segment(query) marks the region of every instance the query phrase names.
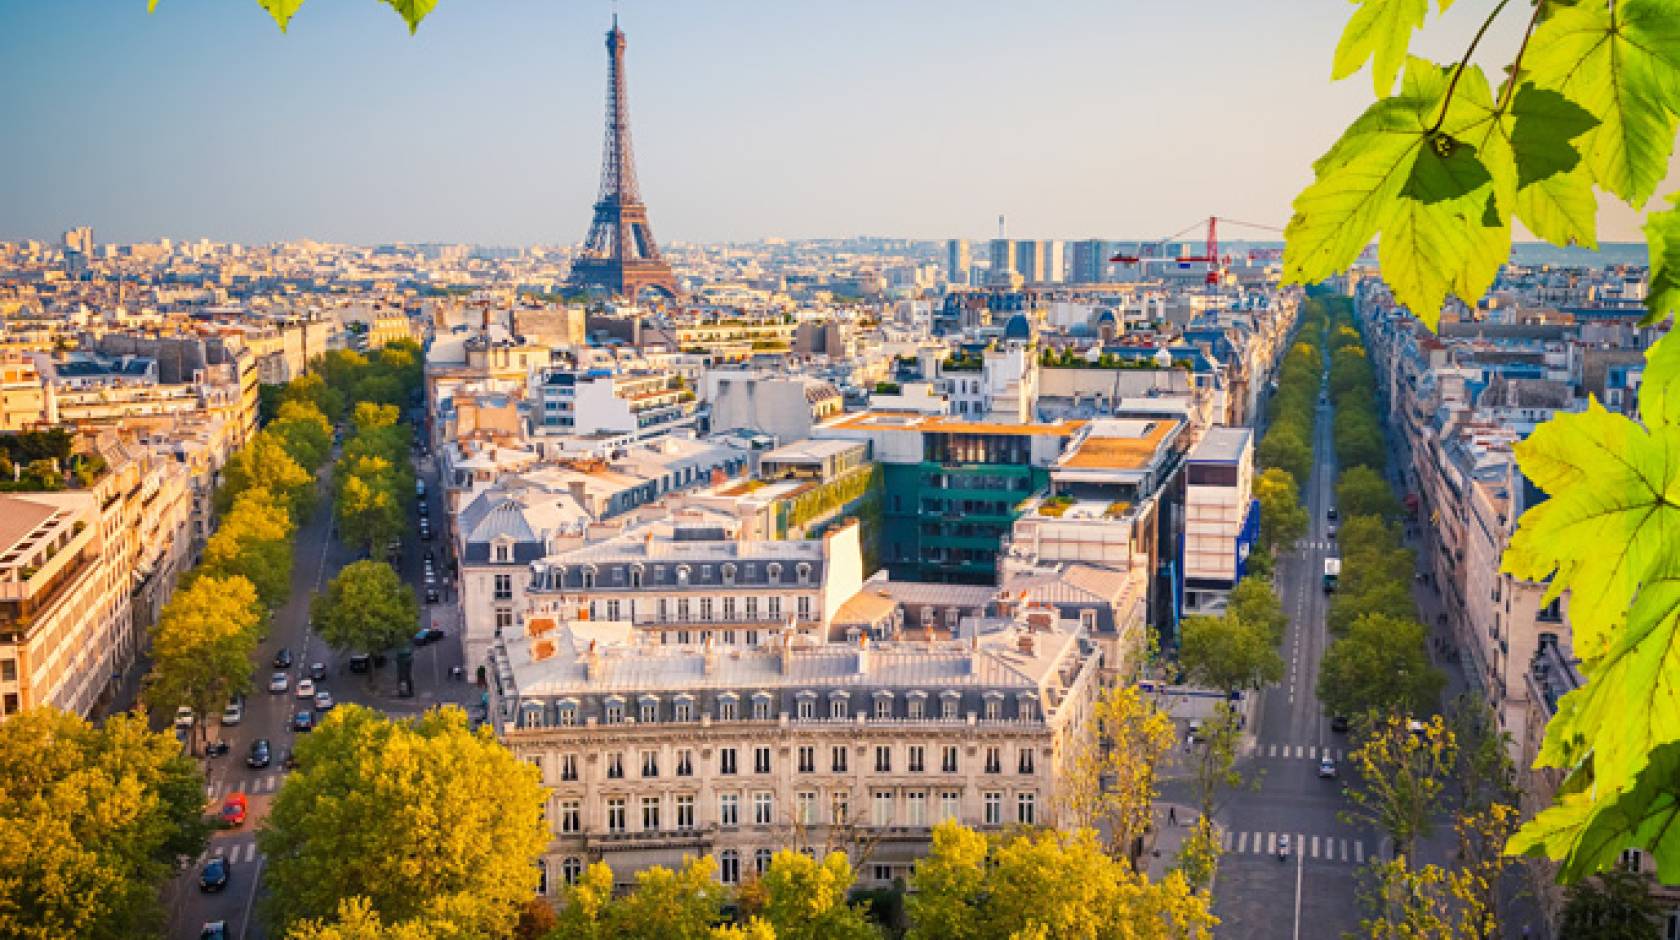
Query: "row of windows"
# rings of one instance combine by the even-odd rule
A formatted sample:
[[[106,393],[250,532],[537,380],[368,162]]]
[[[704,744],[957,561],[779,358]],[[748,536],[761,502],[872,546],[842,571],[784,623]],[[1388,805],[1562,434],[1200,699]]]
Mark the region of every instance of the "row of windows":
[[[679,565],[673,569],[669,583],[677,587],[686,587],[692,584],[710,584],[735,585],[738,580],[751,584],[759,583],[808,585],[813,583],[814,565],[803,561],[789,566],[777,561],[764,564],[764,582],[759,582],[757,563],[726,563],[716,566],[706,564],[695,567],[687,564]],[[667,585],[665,566],[653,565],[651,579],[643,564],[609,566],[607,582],[618,587],[641,588],[646,584]],[[587,564],[577,568],[578,578],[573,586],[589,590],[603,585],[599,565]],[[567,586],[570,567],[558,564],[547,567],[542,574],[544,585],[551,589]],[[510,543],[499,543],[492,546],[491,560],[498,563],[510,563],[515,560]]]
[[[929,826],[960,817],[961,793],[956,790],[898,792],[879,789],[870,793],[868,825],[877,826]],[[666,800],[658,795],[641,797],[633,805],[629,797],[615,796],[605,799],[605,831],[616,834],[629,833],[633,809],[639,822],[638,832],[691,831],[697,828],[695,794],[678,794],[671,798],[671,817],[665,816]],[[767,790],[746,794],[727,792],[717,796],[716,826],[733,829],[743,824],[743,809],[751,812],[747,819],[751,825],[766,826],[779,824],[775,794]],[[846,825],[852,822],[850,791],[831,791],[825,819],[818,790],[796,792],[791,822],[801,825]],[[560,800],[555,817],[559,833],[573,835],[584,833],[582,800]],[[1002,826],[1006,820],[1005,794],[1001,791],[983,791],[981,825]],[[1030,825],[1037,822],[1037,793],[1021,792],[1015,795],[1012,822]],[[744,806],[743,796],[751,797]]]
[[[928,772],[930,766],[928,746],[907,744],[904,748],[904,771],[912,773]],[[661,751],[651,749],[639,751],[639,776],[645,780],[661,776]],[[960,747],[945,744],[938,749],[937,773],[960,773]],[[739,748],[727,747],[718,751],[718,774],[727,776],[740,774]],[[678,748],[670,765],[676,777],[694,776],[694,753],[692,748]],[[828,772],[849,773],[850,745],[830,746],[827,764]],[[874,772],[889,773],[894,771],[897,748],[890,745],[877,745],[874,749]],[[616,751],[603,755],[606,779],[624,779],[626,775],[626,752]],[[1005,766],[1003,746],[986,746],[982,766],[986,774],[1002,774]],[[797,772],[812,773],[817,772],[817,746],[801,744],[796,751]],[[564,753],[559,758],[559,777],[564,783],[580,780],[578,753]],[[1035,748],[1019,746],[1012,765],[1017,773],[1030,775],[1036,772]],[[753,774],[772,773],[772,747],[759,746],[751,749]],[[531,758],[532,763],[541,768],[540,758]]]
[[[715,716],[718,721],[741,721],[743,714],[739,693],[726,692],[717,696]],[[697,721],[700,711],[692,694],[677,695],[671,706],[669,720],[680,723]],[[929,710],[925,691],[907,692],[903,717],[908,720],[927,720],[935,716]],[[753,720],[767,721],[777,717],[774,696],[765,690],[751,696],[750,715]],[[831,720],[846,720],[852,717],[849,692],[838,690],[829,693],[825,716]],[[661,720],[661,702],[657,696],[643,695],[636,699],[636,719],[640,724],[655,723]],[[622,724],[629,714],[625,697],[614,695],[603,699],[602,719],[605,724]],[[797,693],[795,719],[815,720],[820,716],[816,692],[807,690]],[[576,726],[579,722],[581,701],[570,698],[558,701],[554,718],[560,726]],[[874,692],[871,716],[877,720],[893,720],[895,693],[889,690]],[[941,694],[937,715],[941,720],[954,721],[960,719],[961,693],[950,691]],[[984,695],[982,717],[990,722],[1005,718],[1003,693],[989,692]],[[545,718],[543,703],[528,700],[522,706],[522,727],[533,728],[543,726]],[[1035,693],[1017,694],[1016,719],[1031,720],[1037,718]]]

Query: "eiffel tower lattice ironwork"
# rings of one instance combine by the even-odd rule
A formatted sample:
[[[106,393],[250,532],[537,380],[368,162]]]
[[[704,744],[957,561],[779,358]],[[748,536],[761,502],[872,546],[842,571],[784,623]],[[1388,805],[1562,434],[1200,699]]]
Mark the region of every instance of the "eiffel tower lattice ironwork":
[[[599,197],[595,205],[593,219],[581,253],[573,262],[571,280],[574,286],[604,288],[616,295],[634,297],[646,288],[656,288],[675,296],[675,278],[657,248],[637,185],[628,114],[624,56],[626,41],[615,16],[605,43],[610,56],[606,109],[606,126]]]

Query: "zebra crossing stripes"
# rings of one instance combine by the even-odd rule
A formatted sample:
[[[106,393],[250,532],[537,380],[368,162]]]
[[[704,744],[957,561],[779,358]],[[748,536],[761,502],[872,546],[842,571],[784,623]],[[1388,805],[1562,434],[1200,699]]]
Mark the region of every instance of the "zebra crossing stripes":
[[[1320,748],[1315,745],[1270,744],[1257,747],[1257,754],[1267,758],[1290,759],[1307,759],[1316,760],[1322,756],[1329,756],[1336,761],[1342,761],[1346,750],[1338,748]]]
[[[257,794],[272,793],[277,790],[283,778],[282,773],[270,773],[249,781],[219,781],[207,787],[207,794],[211,800],[217,800],[231,793],[238,792],[249,794]]]
[[[1290,833],[1291,853],[1304,853],[1308,861],[1319,861],[1341,864],[1364,864],[1365,855],[1362,840],[1335,836],[1307,836]],[[1265,856],[1277,854],[1281,832],[1257,832],[1225,830],[1221,838],[1221,847],[1225,854]]]
[[[1338,543],[1331,540],[1304,540],[1297,542],[1297,547],[1301,550],[1305,551],[1316,550],[1323,550],[1328,551],[1338,547]]]
[[[212,842],[210,849],[205,853],[205,860],[216,857],[223,857],[231,865],[249,864],[256,860],[258,853],[254,838],[235,842]]]

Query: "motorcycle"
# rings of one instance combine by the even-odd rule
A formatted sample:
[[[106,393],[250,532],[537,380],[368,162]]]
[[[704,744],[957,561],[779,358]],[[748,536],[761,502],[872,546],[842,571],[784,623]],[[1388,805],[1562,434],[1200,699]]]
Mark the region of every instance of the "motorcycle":
[[[1285,861],[1290,853],[1290,839],[1288,835],[1282,835],[1279,840],[1277,856],[1280,862]]]

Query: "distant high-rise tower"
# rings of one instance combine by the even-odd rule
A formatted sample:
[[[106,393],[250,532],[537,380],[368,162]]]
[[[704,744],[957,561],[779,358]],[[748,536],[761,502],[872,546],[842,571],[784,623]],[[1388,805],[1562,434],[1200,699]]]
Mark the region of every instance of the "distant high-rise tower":
[[[1105,242],[1099,239],[1089,239],[1074,243],[1073,248],[1072,279],[1075,283],[1088,284],[1099,283],[1106,280],[1106,266],[1109,253]]]
[[[616,295],[633,297],[646,288],[657,288],[674,295],[676,291],[673,274],[659,253],[637,185],[627,106],[626,74],[624,65],[625,35],[618,27],[616,14],[605,41],[609,56],[609,74],[601,183],[593,220],[580,255],[573,262],[571,278],[573,286],[606,288]]]
[[[966,285],[969,281],[971,266],[971,253],[970,244],[967,239],[949,239],[947,246],[948,251],[947,264],[947,283]]]

